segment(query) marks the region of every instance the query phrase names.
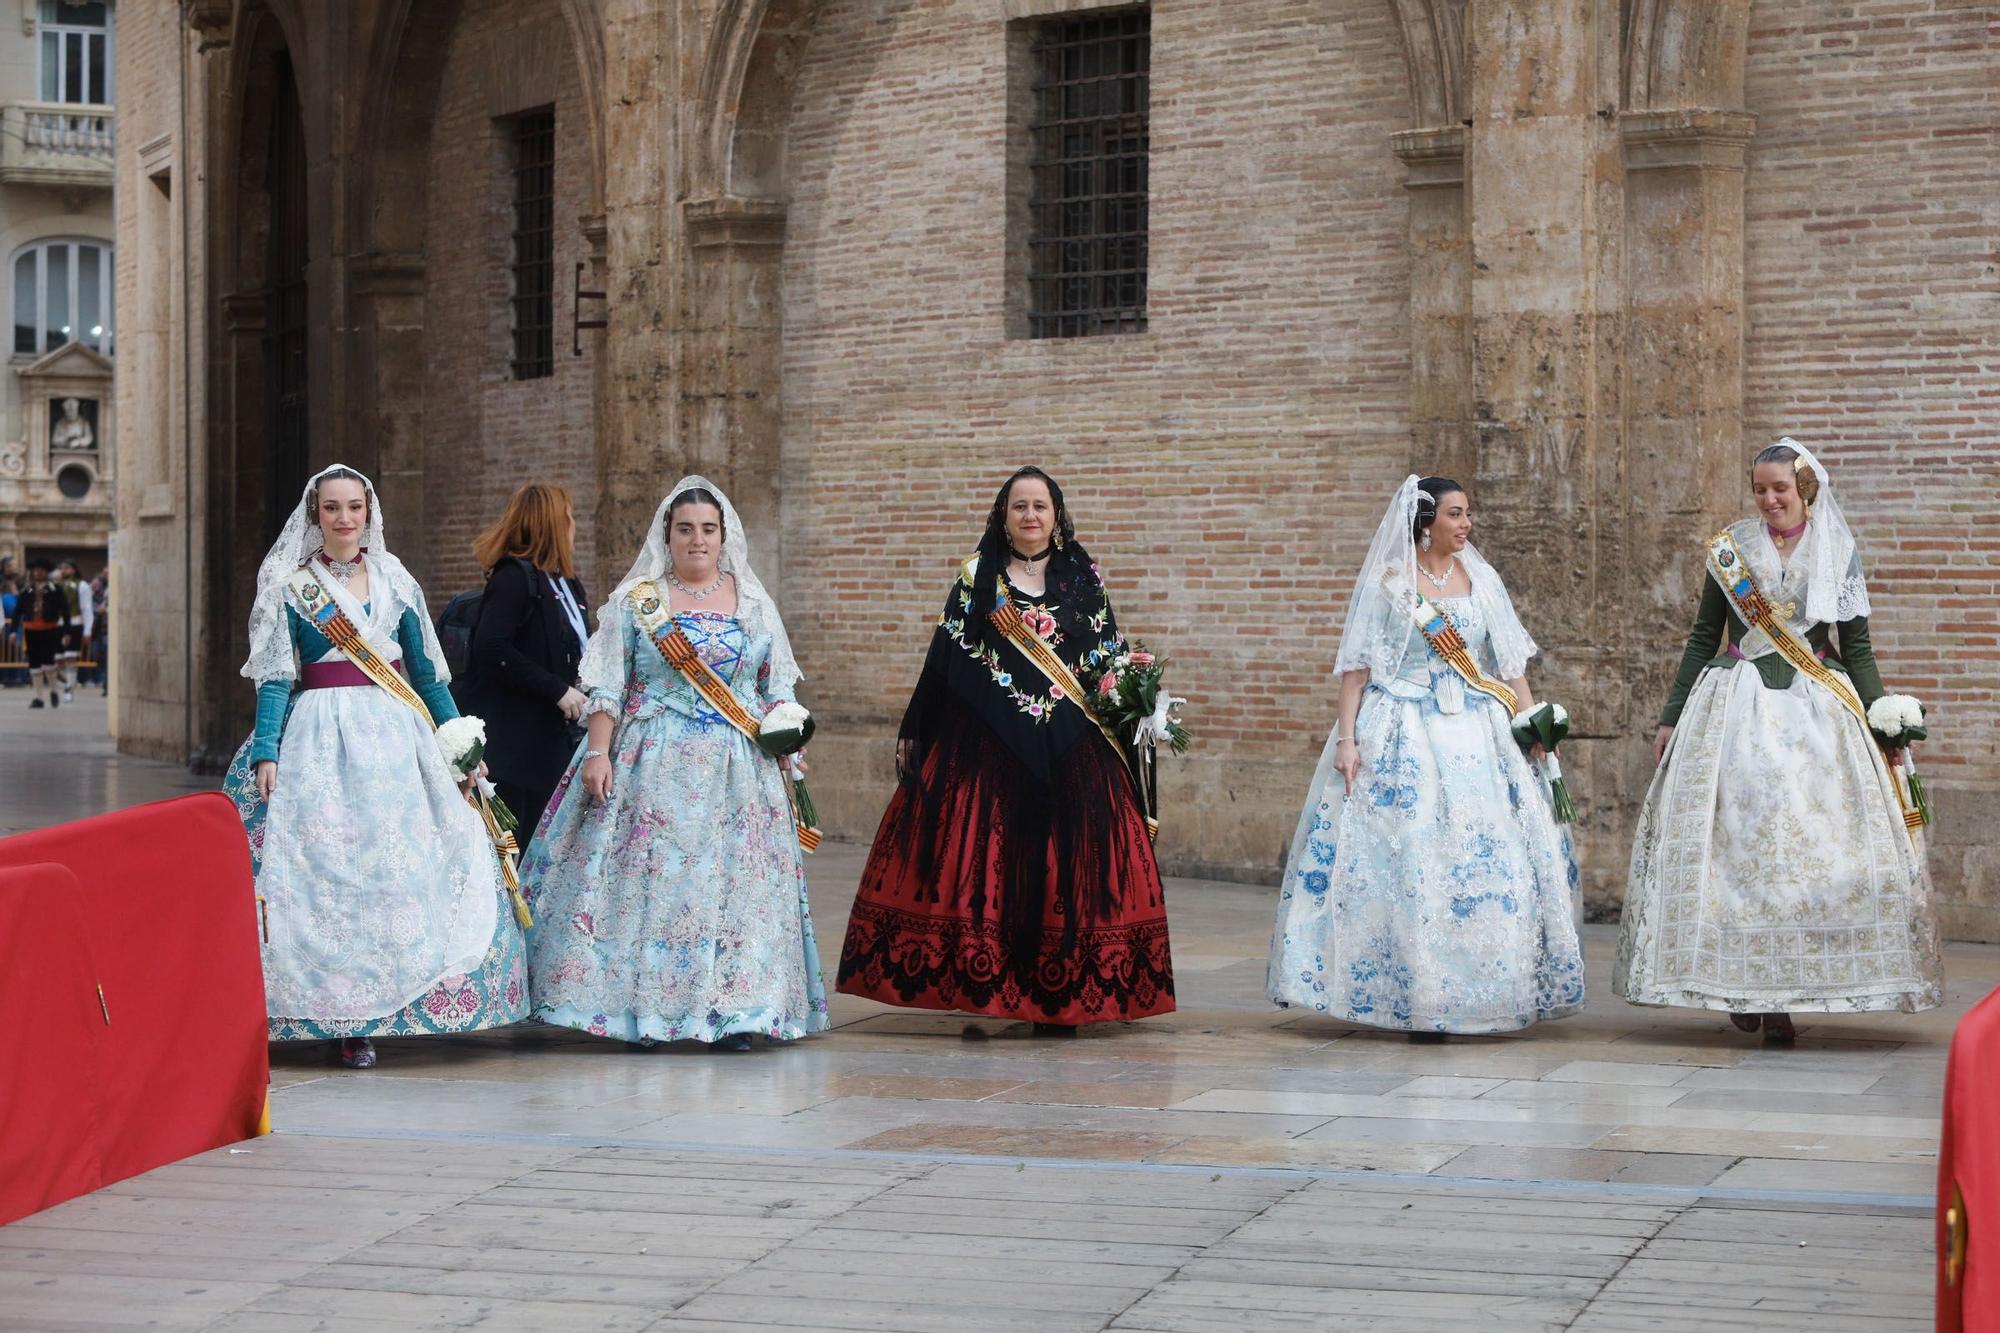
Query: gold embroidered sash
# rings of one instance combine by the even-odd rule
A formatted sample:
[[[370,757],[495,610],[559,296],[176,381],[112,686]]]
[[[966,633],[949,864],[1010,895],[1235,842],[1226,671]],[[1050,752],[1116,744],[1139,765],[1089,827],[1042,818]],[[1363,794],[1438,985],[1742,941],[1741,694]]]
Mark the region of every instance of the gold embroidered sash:
[[[1868,728],[1867,712],[1848,677],[1826,666],[1810,646],[1791,629],[1758,587],[1748,562],[1726,528],[1707,543],[1707,565],[1745,623],[1765,633],[1781,656],[1796,669],[1830,692],[1848,710]],[[1890,777],[1906,828],[1913,832],[1925,822],[1906,790],[1903,782],[1891,765]]]
[[[1074,703],[1094,725],[1124,762],[1138,786],[1140,780],[1133,754],[1112,729],[1088,706],[1088,692],[1053,647],[1028,628],[1019,609],[1008,599],[988,615],[991,623],[1048,681],[1056,693]],[[1159,826],[1155,816],[1144,815],[1149,837],[1156,840]]]
[[[677,671],[731,725],[755,744],[761,726],[726,682],[712,669],[682,632],[665,600],[651,581],[641,581],[627,595],[636,620],[670,667]],[[816,850],[822,839],[822,832],[803,821],[790,777],[787,773],[782,780],[801,847],[807,854]]]
[[[1485,673],[1472,656],[1463,638],[1442,610],[1420,593],[1412,593],[1414,600],[1405,605],[1410,616],[1434,652],[1472,688],[1486,694],[1502,703],[1511,717],[1518,709],[1518,698],[1510,687]]]
[[[373,682],[413,710],[434,735],[437,728],[430,711],[409,681],[382,659],[320,581],[309,564],[294,572],[287,584],[307,622]],[[504,883],[517,924],[524,930],[532,928],[533,918],[520,887],[517,863],[519,848],[513,831],[502,829],[485,792],[475,782],[467,799],[479,813],[498,857]]]

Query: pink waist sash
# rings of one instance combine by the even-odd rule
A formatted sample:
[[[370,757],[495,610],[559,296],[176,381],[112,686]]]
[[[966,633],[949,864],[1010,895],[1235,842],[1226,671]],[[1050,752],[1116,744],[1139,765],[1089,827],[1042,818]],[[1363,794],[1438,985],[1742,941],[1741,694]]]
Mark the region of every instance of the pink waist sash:
[[[375,684],[359,667],[346,660],[307,663],[302,669],[301,684],[304,690],[369,686]],[[403,666],[400,660],[391,664],[399,673]]]

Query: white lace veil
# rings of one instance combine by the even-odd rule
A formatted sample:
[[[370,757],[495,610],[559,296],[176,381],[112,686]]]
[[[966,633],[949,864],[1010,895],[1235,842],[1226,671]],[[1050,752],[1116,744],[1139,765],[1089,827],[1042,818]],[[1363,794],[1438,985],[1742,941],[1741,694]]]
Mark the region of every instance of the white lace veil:
[[[1397,489],[1375,534],[1356,582],[1335,663],[1336,674],[1364,668],[1380,679],[1401,675],[1412,653],[1425,651],[1415,632],[1409,608],[1418,593],[1414,528],[1419,506],[1419,477],[1412,473]],[[1458,557],[1467,570],[1475,599],[1488,630],[1498,676],[1505,681],[1520,677],[1538,648],[1519,620],[1503,581],[1470,542]]]
[[[1804,607],[1808,620],[1832,624],[1870,615],[1870,601],[1854,535],[1837,500],[1827,467],[1808,449],[1788,436],[1775,443],[1793,450],[1798,456],[1794,471],[1810,468],[1819,481],[1819,492],[1809,507],[1808,537],[1798,557],[1807,561]]]
[[[451,680],[420,586],[384,543],[382,506],[372,482],[356,470],[337,463],[310,478],[298,502],[260,566],[250,621],[250,652],[240,674],[256,683],[299,678],[299,666],[286,618],[289,577],[323,548],[323,537],[310,512],[314,490],[324,477],[344,472],[360,478],[367,500],[368,516],[362,539],[369,584],[369,624],[357,627],[380,642],[392,641],[403,610],[414,610],[423,632],[424,649],[439,682]]]
[[[667,533],[668,518],[675,500],[685,492],[703,489],[716,497],[723,512],[724,536],[718,567],[735,579],[738,619],[751,637],[767,636],[771,644],[769,666],[771,691],[789,693],[801,675],[775,603],[750,564],[748,533],[723,490],[700,475],[689,475],[676,484],[656,509],[640,554],[599,612],[598,626],[587,644],[580,670],[580,686],[586,692],[623,696],[628,672],[628,618],[620,613],[632,588],[640,582],[663,580],[670,567]]]

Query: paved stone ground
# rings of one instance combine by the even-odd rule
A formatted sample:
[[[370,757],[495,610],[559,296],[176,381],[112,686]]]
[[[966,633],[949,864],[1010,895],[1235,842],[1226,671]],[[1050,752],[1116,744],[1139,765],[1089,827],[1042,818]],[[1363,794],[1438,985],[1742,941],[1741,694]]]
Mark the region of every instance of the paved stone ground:
[[[734,1056],[678,1046],[648,1053],[536,1028],[466,1038],[384,1041],[377,1071],[340,1071],[322,1046],[274,1049],[274,1136],[168,1167],[0,1229],[0,1328],[11,1329],[939,1329],[963,1330],[1910,1329],[1929,1327],[1936,1118],[1946,1045],[1954,1019],[2000,979],[2000,948],[1954,946],[1947,1010],[1929,1015],[1802,1018],[1797,1048],[1768,1051],[1709,1015],[1632,1009],[1607,991],[1615,931],[1589,927],[1590,1010],[1523,1035],[1425,1046],[1269,1009],[1261,995],[1271,891],[1170,880],[1181,1013],[1061,1041],[1035,1040],[1024,1025],[901,1012],[839,997],[831,1035]],[[8,691],[0,709],[0,827],[17,828],[202,786],[173,768],[110,756],[99,705],[28,714]],[[822,947],[836,955],[862,849],[830,846],[815,859],[813,892]]]

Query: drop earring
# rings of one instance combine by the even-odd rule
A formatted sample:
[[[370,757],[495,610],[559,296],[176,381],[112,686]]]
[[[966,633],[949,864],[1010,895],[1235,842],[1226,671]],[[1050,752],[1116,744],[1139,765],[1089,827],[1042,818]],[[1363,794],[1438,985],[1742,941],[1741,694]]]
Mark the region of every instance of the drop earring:
[[[1422,549],[1427,552],[1432,549],[1432,536],[1427,529],[1422,538],[1421,545]]]

